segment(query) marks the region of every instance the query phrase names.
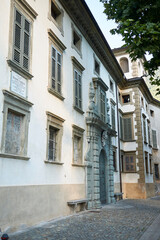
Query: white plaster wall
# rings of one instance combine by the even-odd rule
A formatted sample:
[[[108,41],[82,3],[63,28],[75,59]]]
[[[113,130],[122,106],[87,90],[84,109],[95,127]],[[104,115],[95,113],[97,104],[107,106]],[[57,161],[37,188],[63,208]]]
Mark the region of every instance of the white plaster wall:
[[[56,184],[81,184],[85,183],[85,172],[84,168],[72,166],[72,123],[85,129],[85,113],[82,115],[73,109],[73,70],[71,56],[75,56],[80,63],[85,67],[82,77],[83,111],[86,112],[88,104],[88,96],[89,84],[96,75],[93,74],[94,64],[93,51],[83,36],[82,37],[82,59],[79,55],[71,46],[71,20],[67,13],[64,11],[63,27],[64,31],[64,37],[57,27],[48,18],[48,1],[37,1],[29,0],[28,3],[34,8],[38,15],[33,24],[33,37],[32,42],[33,46],[32,63],[32,69],[33,79],[28,81],[28,100],[34,104],[31,110],[31,116],[29,125],[28,146],[28,155],[31,159],[28,161],[14,159],[0,158],[0,167],[1,171],[0,178],[0,182],[1,186],[31,185]],[[47,30],[50,28],[64,44],[68,48],[64,51],[63,58],[63,79],[62,90],[65,100],[61,101],[47,91],[48,81],[48,72],[49,64],[48,60],[49,50],[49,42]],[[46,160],[46,152],[47,130],[46,132],[47,122],[46,111],[49,111],[65,119],[63,126],[62,150],[61,158],[63,165],[47,164],[43,161]],[[1,73],[0,89],[5,88],[9,90],[10,73],[6,60],[8,53],[9,21],[10,17],[10,1],[2,0],[3,11],[1,11],[0,18],[0,28],[2,32],[0,40],[0,75]],[[109,87],[109,74],[101,63],[100,76]],[[2,128],[3,116],[2,112],[3,106],[3,95],[1,90],[0,93],[0,136],[2,133]],[[116,102],[115,92],[113,93],[108,90],[107,95],[108,99],[112,98]],[[83,159],[86,149],[86,132],[84,132]],[[117,139],[114,144],[117,145]]]
[[[138,183],[139,175],[140,174],[134,173],[127,173],[129,174],[125,173],[122,173],[122,182],[125,183]]]

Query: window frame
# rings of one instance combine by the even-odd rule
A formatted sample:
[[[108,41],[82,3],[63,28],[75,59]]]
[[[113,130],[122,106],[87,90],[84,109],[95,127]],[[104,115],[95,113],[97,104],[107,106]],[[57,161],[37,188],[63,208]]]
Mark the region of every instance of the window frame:
[[[129,115],[124,115],[123,118],[123,141],[125,142],[129,142],[134,141],[134,133],[133,130],[134,132],[133,123],[133,116]],[[127,138],[126,140],[125,135],[127,133],[129,132],[126,130],[124,132],[124,125],[126,128],[126,124],[124,124],[124,120],[126,119],[130,119],[131,123],[131,138]]]
[[[99,77],[100,75],[100,67],[101,63],[100,65],[100,59],[99,61],[95,54],[93,54],[94,64],[94,71],[93,71],[95,75]],[[96,71],[96,62],[99,68],[99,72]]]
[[[83,159],[83,146],[84,132],[85,130],[76,125],[72,124],[72,166],[84,166]],[[80,148],[79,146],[80,150],[79,148],[80,153],[79,154],[79,158],[77,162],[74,159],[74,139],[75,137],[79,138],[79,142]]]
[[[82,78],[83,72],[85,69],[79,62],[76,58],[72,56],[71,58],[73,66],[73,108],[77,111],[82,114],[84,114],[83,109],[83,76]],[[78,97],[78,103],[80,99],[81,102],[81,107],[79,107],[79,102],[77,107],[76,102],[76,97],[75,92],[76,94],[75,87],[76,89],[75,78],[75,73],[76,71],[79,75],[80,77],[81,75],[81,98],[79,98],[79,93],[77,97]],[[79,87],[78,90],[79,92]]]
[[[78,30],[74,25],[75,24],[71,23],[71,31],[72,35],[71,40],[72,38],[71,45],[71,46],[80,56],[82,59],[82,36]],[[74,43],[74,32],[79,38],[79,47],[77,47]]]
[[[53,32],[50,28],[48,31],[49,43],[49,70],[48,79],[48,92],[55,96],[61,100],[63,101],[65,98],[63,96],[63,56],[64,52],[66,49],[66,47],[60,40]],[[54,89],[52,86],[52,49],[55,49],[56,53],[56,57],[58,53],[59,54],[61,55],[61,93],[60,93],[57,91],[57,87]],[[58,77],[56,74],[55,79],[55,85],[57,86],[58,84]],[[57,61],[56,63],[56,67],[58,65]],[[57,60],[57,57],[56,58]],[[56,68],[57,70],[57,67]]]
[[[158,149],[158,142],[157,139],[158,141],[157,136],[157,131],[153,129],[152,130],[152,148],[156,150]],[[154,140],[156,139],[156,144],[154,144]]]
[[[7,62],[11,69],[16,72],[22,76],[27,79],[32,79],[33,77],[31,73],[32,73],[32,54],[33,30],[33,26],[34,20],[38,15],[32,7],[25,1],[22,3],[16,0],[12,0],[14,1],[11,1],[11,8],[10,27],[11,31],[9,33],[9,46],[8,57]],[[16,9],[30,24],[30,42],[29,51],[28,55],[29,61],[28,69],[24,68],[23,67],[22,65],[17,63],[13,58],[14,54],[14,48],[15,30],[15,15]],[[23,52],[23,49],[20,51]]]
[[[146,175],[147,174],[149,174],[149,170],[148,159],[148,152],[144,152],[145,168]]]
[[[48,163],[62,165],[63,163],[62,161],[61,163],[61,158],[62,144],[63,128],[63,124],[65,120],[62,118],[52,113],[47,111],[46,113],[47,117],[47,127],[46,132],[47,130],[47,135],[46,158],[45,163]],[[55,161],[48,159],[49,153],[49,142],[50,130],[50,126],[57,131],[57,143],[56,156]]]
[[[136,153],[134,152],[124,152],[123,159],[123,172],[126,173],[136,173],[137,172],[136,167]],[[127,170],[126,169],[126,157],[133,157],[133,167],[134,167],[133,171],[129,170],[131,169]]]
[[[124,74],[125,73],[129,73],[129,63],[128,58],[124,57],[121,57],[119,61],[120,66]],[[124,69],[124,65],[122,68],[122,61],[126,60],[124,61],[126,61],[127,65],[125,66],[126,70]]]
[[[59,5],[56,0],[49,0],[49,6],[48,19],[53,22],[56,27],[58,28],[62,35],[64,35],[63,24],[64,12],[63,10]],[[52,3],[54,4],[57,9],[60,13],[61,14],[57,17],[60,18],[56,20],[53,16],[52,18],[51,7],[52,9]]]
[[[30,108],[31,108],[33,104],[30,102],[7,90],[3,90],[4,97],[4,101],[3,114],[4,114],[3,119],[2,141],[1,146],[1,151],[0,156],[7,158],[19,159],[24,160],[29,160],[29,157],[27,156],[28,142],[29,120],[30,122]],[[14,112],[19,115],[23,115],[23,126],[22,135],[21,144],[23,144],[20,154],[8,153],[5,151],[5,140],[7,128],[7,117],[9,109],[12,112]]]
[[[113,146],[113,166],[114,172],[118,172],[117,165],[117,148]],[[114,155],[115,153],[115,157],[114,159]]]

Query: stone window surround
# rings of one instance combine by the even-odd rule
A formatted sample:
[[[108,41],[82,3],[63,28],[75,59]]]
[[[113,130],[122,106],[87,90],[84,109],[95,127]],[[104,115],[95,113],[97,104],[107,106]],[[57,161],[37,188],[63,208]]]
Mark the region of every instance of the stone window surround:
[[[152,154],[149,154],[149,162],[150,170],[150,174],[153,174],[153,170],[152,161]]]
[[[147,128],[146,119],[146,115],[144,114],[142,114],[143,124],[143,139],[145,140],[143,140],[145,144],[148,144],[147,137]],[[144,122],[145,124],[145,129],[144,126]]]
[[[72,32],[71,40],[72,38],[71,42],[71,46],[80,56],[82,59],[82,36],[79,32],[78,30],[72,22],[71,25],[71,34]],[[74,45],[73,40],[73,33],[75,32],[77,34],[80,39],[80,49],[79,49]]]
[[[64,13],[63,9],[59,6],[56,0],[49,0],[49,6],[48,19],[54,23],[56,27],[60,30],[61,33],[64,37],[63,23]],[[57,8],[61,13],[61,24],[58,23],[51,15],[51,3],[53,2]]]
[[[52,82],[51,71],[52,67],[51,58],[52,44],[53,46],[53,47],[57,49],[57,51],[61,53],[62,60],[61,69],[61,85],[63,88],[63,53],[66,49],[66,47],[61,41],[54,33],[51,29],[48,29],[49,43],[49,66],[48,83],[48,92],[52,94],[58,98],[63,101],[65,98],[64,99],[63,94],[64,93],[60,94],[52,88]]]
[[[46,153],[46,160],[43,162],[48,163],[60,165],[62,165],[65,163],[61,162],[61,154],[62,144],[63,128],[63,124],[65,120],[62,118],[48,111],[46,111],[47,119],[47,136]],[[57,138],[58,142],[57,140],[57,150],[56,161],[49,161],[48,158],[48,150],[49,134],[49,128],[50,126],[54,127],[57,131],[58,130]]]
[[[77,71],[81,73],[81,82],[82,80],[82,73],[85,69],[74,56],[71,56],[71,58],[73,65],[73,93],[74,99],[73,104],[73,108],[77,111],[82,114],[84,114],[84,111],[82,110],[83,108],[83,82],[82,82],[81,86],[82,90],[81,88],[82,91],[81,93],[82,95],[82,107],[81,109],[76,106],[75,103],[75,89],[74,74],[74,70],[79,70]]]
[[[33,78],[32,71],[32,47],[33,29],[33,22],[34,20],[38,15],[35,11],[26,1],[27,0],[12,0],[11,2],[10,21],[10,27],[11,31],[9,33],[9,46],[8,57],[7,62],[11,69],[21,75],[25,78],[27,79],[31,79]],[[30,33],[30,42],[29,65],[29,71],[28,71],[24,69],[13,61],[12,58],[13,54],[13,50],[14,32],[14,20],[15,8],[25,16],[29,21],[31,26],[29,27],[31,28]]]
[[[93,73],[98,77],[100,77],[100,69],[101,65],[100,61],[95,54],[96,53],[93,53],[94,65]],[[95,70],[95,60],[99,65],[99,75]]]
[[[148,158],[149,160],[148,156],[148,152],[145,151],[144,153],[144,157],[145,169],[145,173],[148,174],[149,174],[149,167]],[[147,157],[147,161],[146,163],[146,159]],[[146,166],[146,164],[147,164],[147,165]]]
[[[136,152],[134,151],[130,151],[126,152],[127,151],[123,152],[123,172],[122,173],[130,174],[130,173],[134,174],[132,173],[137,173],[136,164]],[[125,156],[133,156],[135,170],[133,171],[126,171],[125,166]]]
[[[73,150],[72,157],[73,155],[72,160],[72,166],[80,167],[84,167],[85,165],[83,163],[83,159],[82,161],[83,155],[83,135],[85,130],[84,129],[79,127],[79,126],[72,124],[72,145],[73,147],[74,145],[74,136],[76,136],[80,138],[81,144],[81,158],[79,163],[74,163],[74,148],[72,147],[72,152]]]
[[[0,156],[4,158],[10,158],[24,160],[29,160],[29,158],[27,155],[28,137],[28,130],[30,118],[30,108],[31,108],[33,104],[32,103],[13,93],[7,90],[3,90],[4,98],[4,102],[3,115],[4,113],[3,120],[3,125],[2,138],[1,151]],[[9,109],[24,116],[24,126],[25,130],[22,132],[24,132],[24,136],[23,137],[25,140],[24,147],[24,151],[23,155],[17,155],[13,154],[5,153],[5,136],[6,132],[7,120],[8,109]]]
[[[128,142],[135,142],[136,140],[134,138],[134,129],[133,125],[134,127],[133,120],[134,122],[133,115],[134,112],[128,112],[126,113],[121,113],[122,115],[122,120],[125,118],[131,118],[131,122],[132,132],[132,140],[127,140],[123,139],[123,140],[121,141]],[[123,130],[123,138],[124,138],[124,129]],[[124,124],[123,125],[124,127]]]
[[[129,73],[129,62],[127,57],[121,57],[119,60],[120,67],[121,65],[121,63],[124,59],[126,61],[127,67],[126,65],[127,71],[123,71],[124,69],[121,70],[125,73]],[[122,68],[123,67],[121,67],[121,68]]]

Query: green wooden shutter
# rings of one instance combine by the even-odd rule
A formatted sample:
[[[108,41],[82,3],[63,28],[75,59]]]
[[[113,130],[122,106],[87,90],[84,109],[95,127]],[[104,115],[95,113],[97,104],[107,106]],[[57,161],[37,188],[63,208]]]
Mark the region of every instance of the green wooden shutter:
[[[124,135],[124,140],[128,141],[131,140],[132,140],[132,127],[131,118],[124,118],[123,121]]]
[[[152,136],[153,148],[157,148],[157,140],[156,131],[154,130],[152,130]]]

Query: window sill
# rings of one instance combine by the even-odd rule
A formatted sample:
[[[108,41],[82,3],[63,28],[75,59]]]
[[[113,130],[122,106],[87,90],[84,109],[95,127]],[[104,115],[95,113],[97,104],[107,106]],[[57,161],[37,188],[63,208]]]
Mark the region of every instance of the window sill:
[[[136,140],[121,140],[124,142],[136,142]]]
[[[0,157],[5,158],[10,158],[18,160],[26,160],[26,161],[30,159],[31,158],[19,155],[4,153],[0,153]]]
[[[154,150],[159,150],[157,149],[159,148],[155,147],[152,146],[153,151]]]
[[[65,163],[54,161],[45,160],[44,162],[46,163],[58,165],[63,165]]]
[[[85,165],[84,164],[80,164],[72,163],[72,166],[79,167],[85,167]]]
[[[48,88],[48,92],[57,97],[58,98],[63,101],[65,98],[60,94],[51,88]]]
[[[122,173],[126,174],[130,173],[128,174],[134,174],[138,172],[134,171],[135,172],[127,171],[123,171]]]
[[[12,70],[16,71],[17,73],[22,75],[24,78],[28,79],[32,79],[33,78],[33,74],[32,76],[28,71],[25,70],[20,66],[11,60],[7,60],[8,65],[12,68]]]
[[[80,109],[78,107],[74,106],[74,109],[80,113],[83,114],[85,113]]]

